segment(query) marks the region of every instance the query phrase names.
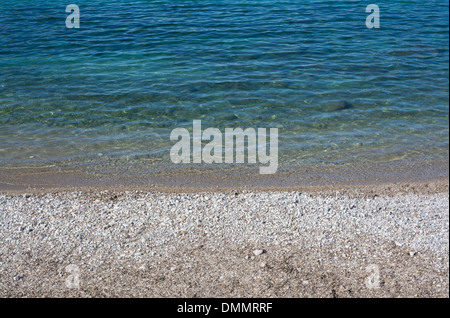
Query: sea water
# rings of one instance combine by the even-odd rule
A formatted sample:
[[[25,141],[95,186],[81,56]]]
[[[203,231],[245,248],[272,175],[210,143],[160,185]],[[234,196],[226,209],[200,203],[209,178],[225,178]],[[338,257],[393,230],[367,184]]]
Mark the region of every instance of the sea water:
[[[403,160],[448,159],[449,107],[449,1],[329,1],[313,0],[297,1],[237,0],[171,1],[118,0],[108,1],[0,1],[0,167],[70,163],[73,167],[113,160],[158,162],[170,164],[171,131],[176,128],[192,129],[193,120],[201,120],[204,127],[279,128],[279,165],[295,166],[317,162],[397,162]],[[80,7],[80,28],[66,28],[66,6],[73,3]],[[366,28],[366,6],[373,3],[380,7],[380,28]]]

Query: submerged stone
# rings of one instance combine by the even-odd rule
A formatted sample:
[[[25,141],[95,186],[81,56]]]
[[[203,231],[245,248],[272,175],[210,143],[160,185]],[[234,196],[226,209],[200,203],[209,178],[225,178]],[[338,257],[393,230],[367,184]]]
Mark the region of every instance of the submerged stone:
[[[348,109],[354,108],[354,105],[349,102],[345,101],[337,101],[339,102],[334,102],[327,105],[325,109],[328,112],[343,110]]]

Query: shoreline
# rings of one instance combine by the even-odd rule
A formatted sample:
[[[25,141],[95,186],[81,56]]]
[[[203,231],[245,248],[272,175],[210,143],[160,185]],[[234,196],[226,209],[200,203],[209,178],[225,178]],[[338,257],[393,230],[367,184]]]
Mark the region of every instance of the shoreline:
[[[216,191],[223,192],[236,190],[245,191],[303,191],[316,192],[346,189],[363,190],[382,187],[401,188],[415,187],[422,188],[421,184],[430,184],[438,189],[448,188],[449,172],[449,160],[422,160],[408,162],[404,161],[396,163],[335,164],[331,163],[313,164],[307,164],[297,167],[286,167],[272,175],[261,175],[257,173],[258,168],[245,166],[220,168],[183,166],[162,170],[155,166],[134,165],[124,166],[102,167],[88,166],[83,169],[76,169],[58,166],[46,167],[19,167],[14,169],[0,168],[0,193],[32,193],[62,191],[85,191],[96,190],[122,191],[135,190],[142,191],[187,193]]]
[[[215,189],[208,188],[156,187],[148,189],[140,187],[118,187],[114,188],[104,187],[80,187],[58,188],[44,188],[40,189],[32,188],[16,190],[10,190],[0,189],[0,195],[25,195],[79,193],[86,193],[86,194],[99,192],[112,194],[136,192],[137,193],[152,193],[160,195],[169,194],[195,194],[206,195],[210,194],[251,193],[307,193],[313,196],[337,193],[348,195],[352,197],[391,196],[399,194],[411,194],[428,195],[448,193],[450,188],[448,179],[443,178],[409,182],[378,182],[374,184],[363,183],[353,184],[338,184],[315,186],[277,187],[262,187],[258,188],[238,187],[221,188]]]

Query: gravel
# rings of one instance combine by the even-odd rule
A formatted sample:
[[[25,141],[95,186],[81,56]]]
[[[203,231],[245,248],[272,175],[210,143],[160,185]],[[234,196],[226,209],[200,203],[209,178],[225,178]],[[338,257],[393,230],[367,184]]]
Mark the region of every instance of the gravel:
[[[0,297],[448,297],[449,279],[449,212],[448,193],[397,193],[376,195],[354,192],[327,191],[306,193],[296,192],[241,191],[198,193],[165,193],[138,191],[62,191],[51,193],[0,193]]]

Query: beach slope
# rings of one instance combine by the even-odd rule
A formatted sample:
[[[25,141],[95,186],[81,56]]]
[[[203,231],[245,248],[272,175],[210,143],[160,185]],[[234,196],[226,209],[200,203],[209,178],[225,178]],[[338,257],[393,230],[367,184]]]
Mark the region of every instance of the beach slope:
[[[255,191],[235,191],[191,193],[136,191],[59,191],[43,193],[0,193],[0,296],[5,297],[448,297],[449,283],[449,209],[448,181],[438,184],[424,183],[406,187],[380,185],[361,190]]]

